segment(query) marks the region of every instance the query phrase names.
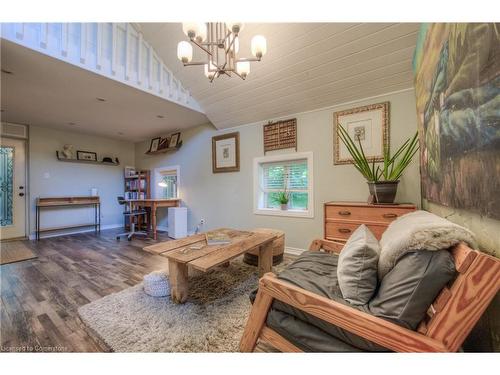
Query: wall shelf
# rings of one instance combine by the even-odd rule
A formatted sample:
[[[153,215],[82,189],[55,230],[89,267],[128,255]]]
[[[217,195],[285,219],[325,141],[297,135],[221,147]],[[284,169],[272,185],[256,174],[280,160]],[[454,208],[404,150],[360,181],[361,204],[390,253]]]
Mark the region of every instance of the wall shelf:
[[[56,151],[56,156],[59,161],[64,162],[76,163],[93,164],[103,165],[112,166],[117,166],[121,164],[118,162],[107,162],[99,161],[85,160],[81,160],[73,158],[66,158],[60,157],[59,152],[60,151]]]
[[[167,153],[177,151],[182,145],[182,141],[181,141],[176,145],[178,146],[166,148],[151,152],[149,151],[145,152],[146,155],[155,155]]]

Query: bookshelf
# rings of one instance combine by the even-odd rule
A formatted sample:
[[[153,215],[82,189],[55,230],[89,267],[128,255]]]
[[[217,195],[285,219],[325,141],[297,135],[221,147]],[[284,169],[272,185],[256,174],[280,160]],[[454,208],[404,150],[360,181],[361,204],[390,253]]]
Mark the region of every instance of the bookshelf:
[[[135,199],[150,199],[151,197],[150,170],[139,170],[141,171],[136,171],[134,175],[128,176],[124,176],[124,197],[126,200]],[[147,230],[149,213],[144,221],[140,220],[137,224],[137,230]],[[125,224],[128,229],[129,227],[129,223],[127,217]],[[128,205],[126,205],[125,209],[128,210]]]

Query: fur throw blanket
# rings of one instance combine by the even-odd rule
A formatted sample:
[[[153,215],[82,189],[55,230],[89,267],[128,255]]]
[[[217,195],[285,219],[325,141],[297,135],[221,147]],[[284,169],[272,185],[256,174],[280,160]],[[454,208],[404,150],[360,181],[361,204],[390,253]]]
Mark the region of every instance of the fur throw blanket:
[[[473,233],[467,229],[429,212],[420,210],[406,214],[392,222],[382,236],[380,242],[381,250],[378,268],[380,280],[392,269],[400,257],[405,254],[417,250],[424,250],[435,251],[443,249],[447,249],[461,242],[465,242],[471,247],[476,248],[476,243],[475,238]]]

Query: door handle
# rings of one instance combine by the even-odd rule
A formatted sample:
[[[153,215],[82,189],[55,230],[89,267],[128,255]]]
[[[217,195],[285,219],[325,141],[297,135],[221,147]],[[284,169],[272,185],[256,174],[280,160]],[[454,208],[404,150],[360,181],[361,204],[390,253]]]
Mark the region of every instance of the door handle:
[[[21,192],[20,194],[19,192],[19,196],[23,197],[25,194]]]

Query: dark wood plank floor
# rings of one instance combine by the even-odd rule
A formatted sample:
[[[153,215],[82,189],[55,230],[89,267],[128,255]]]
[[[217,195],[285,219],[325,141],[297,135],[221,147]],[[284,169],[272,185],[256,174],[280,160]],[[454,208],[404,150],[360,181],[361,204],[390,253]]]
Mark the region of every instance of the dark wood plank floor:
[[[154,270],[167,268],[166,258],[142,252],[141,248],[156,241],[136,238],[130,242],[126,240],[116,241],[115,236],[119,230],[107,230],[96,236],[92,233],[42,239],[38,243],[34,241],[23,241],[39,258],[0,266],[0,280],[1,302],[0,331],[1,351],[42,351],[85,352],[106,351],[105,347],[98,345],[85,331],[79,322],[77,311],[79,307],[104,296],[124,289],[139,283],[144,275]],[[160,234],[159,240],[167,240],[166,234]]]

